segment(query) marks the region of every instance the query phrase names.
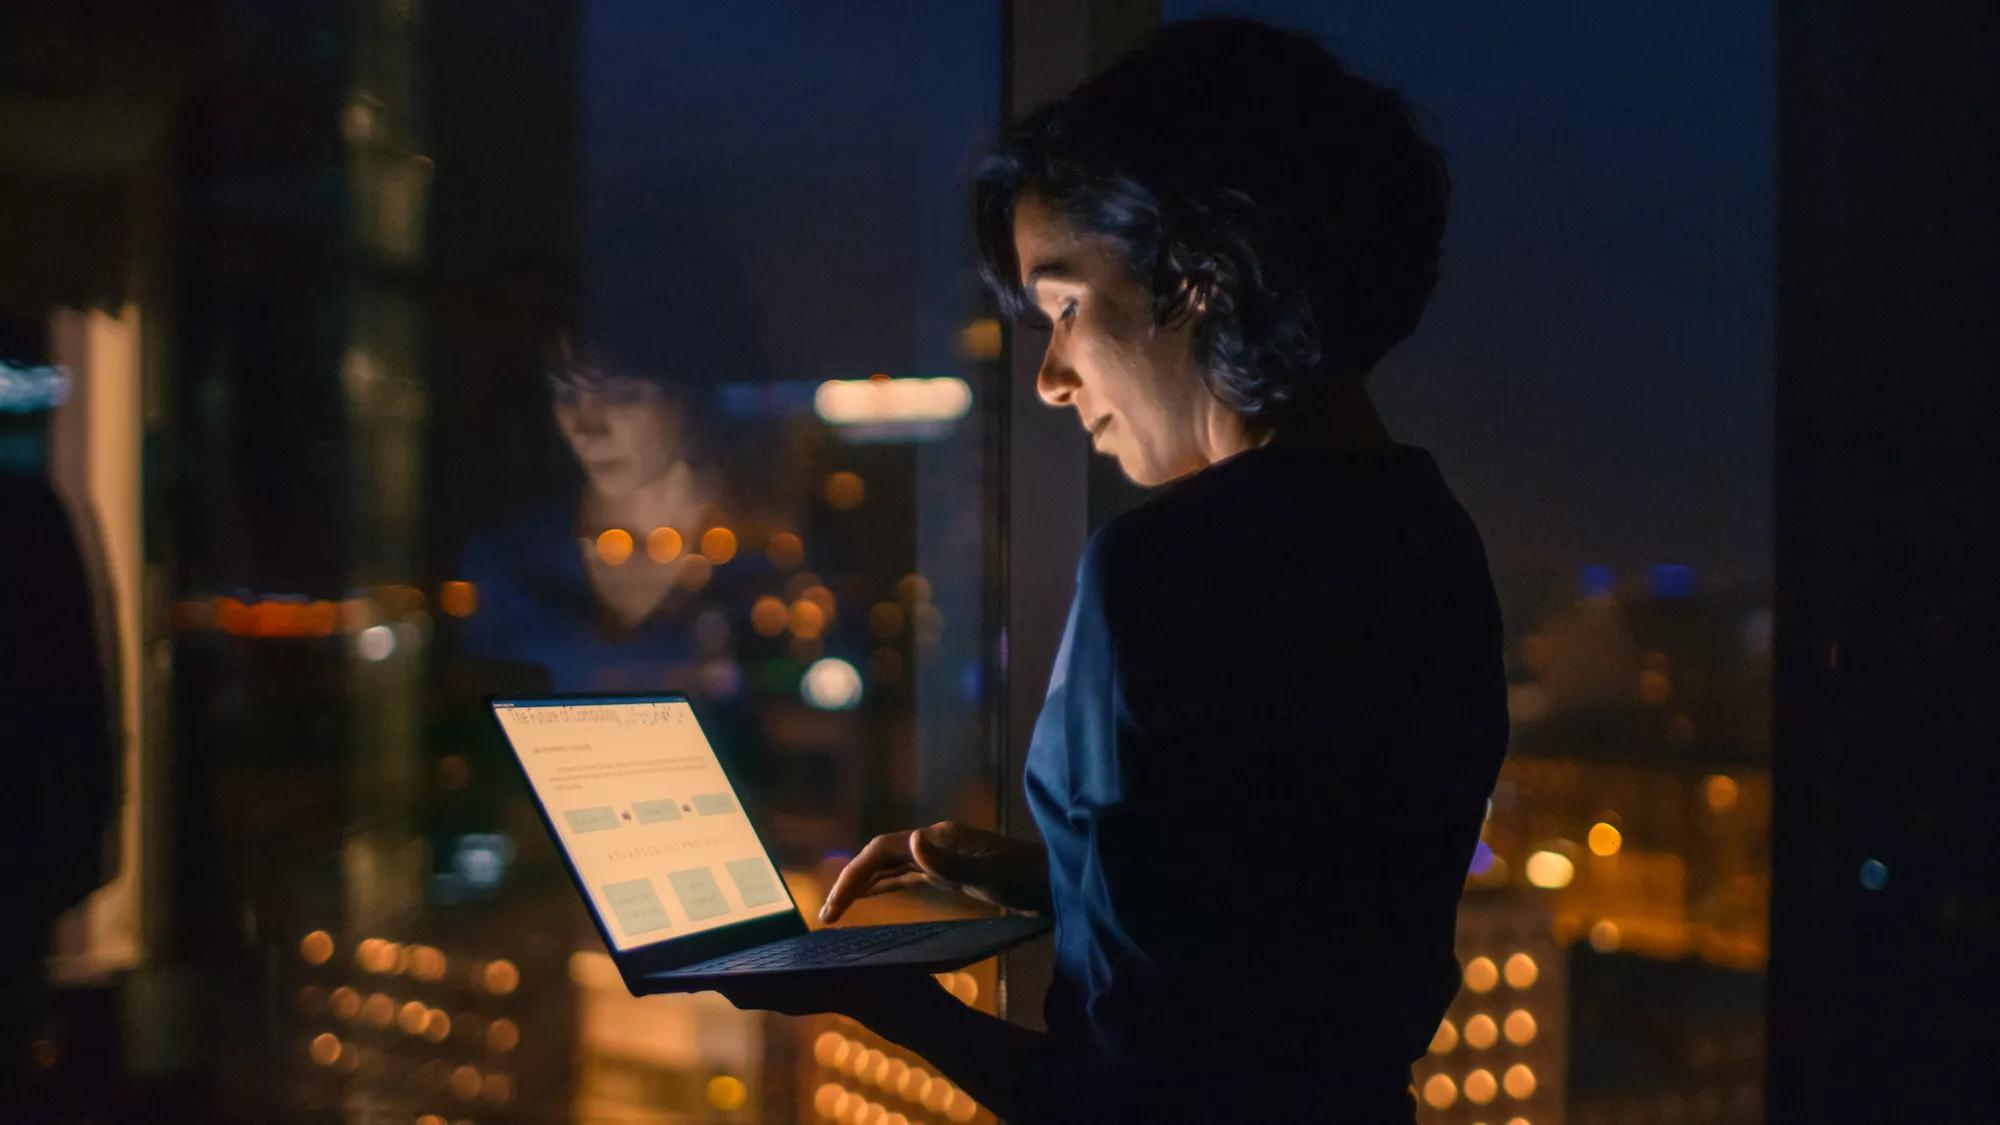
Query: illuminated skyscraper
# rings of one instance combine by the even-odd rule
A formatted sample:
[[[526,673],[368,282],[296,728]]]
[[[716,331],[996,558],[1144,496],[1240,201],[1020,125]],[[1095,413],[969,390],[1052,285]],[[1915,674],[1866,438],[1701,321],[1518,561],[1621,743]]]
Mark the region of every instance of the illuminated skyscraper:
[[[1564,1120],[1569,988],[1565,953],[1551,938],[1547,903],[1530,890],[1470,890],[1458,909],[1457,956],[1464,970],[1462,986],[1431,1042],[1430,1053],[1412,1069],[1421,1122],[1430,1125],[1489,1122],[1493,1125],[1557,1125]]]

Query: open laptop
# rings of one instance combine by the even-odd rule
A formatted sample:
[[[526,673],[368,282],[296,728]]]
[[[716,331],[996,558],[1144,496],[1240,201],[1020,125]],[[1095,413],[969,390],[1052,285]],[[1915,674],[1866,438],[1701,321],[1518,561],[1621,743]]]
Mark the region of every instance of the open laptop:
[[[1026,916],[809,930],[685,695],[665,694],[491,697],[487,702],[523,773],[540,811],[627,986],[636,995],[709,989],[727,977],[898,969],[939,972],[968,965],[1045,931],[1047,920]]]

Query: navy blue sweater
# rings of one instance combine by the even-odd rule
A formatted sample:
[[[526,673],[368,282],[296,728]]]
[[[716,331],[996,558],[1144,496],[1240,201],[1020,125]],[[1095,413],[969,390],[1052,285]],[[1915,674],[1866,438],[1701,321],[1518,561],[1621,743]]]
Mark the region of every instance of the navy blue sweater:
[[[1408,1066],[1422,1055],[1460,981],[1452,940],[1457,901],[1508,739],[1500,616],[1479,535],[1427,452],[1407,445],[1366,452],[1270,445],[1246,451],[1172,485],[1092,535],[1078,567],[1075,598],[1027,762],[1026,794],[1048,849],[1057,932],[1044,1118],[1088,1120],[1412,1120]]]

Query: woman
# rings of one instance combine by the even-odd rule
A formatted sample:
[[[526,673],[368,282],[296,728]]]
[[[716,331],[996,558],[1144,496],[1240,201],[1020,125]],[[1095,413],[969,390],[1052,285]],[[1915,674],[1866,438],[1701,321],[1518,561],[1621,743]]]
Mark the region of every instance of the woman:
[[[589,245],[582,305],[540,358],[550,418],[574,469],[555,494],[522,504],[508,522],[470,536],[459,571],[478,591],[479,610],[460,623],[460,653],[475,660],[541,664],[557,691],[689,691],[716,705],[740,695],[735,641],[748,633],[747,607],[781,582],[760,551],[746,549],[746,503],[767,501],[745,458],[724,459],[734,446],[706,390],[720,379],[762,380],[769,372],[756,310],[736,259],[674,224],[639,219],[611,225]],[[550,271],[529,269],[517,277],[531,293],[553,287]]]
[[[763,567],[755,554],[718,560],[701,554],[708,529],[727,526],[720,475],[691,456],[690,394],[685,387],[638,364],[597,362],[591,352],[562,345],[547,371],[553,420],[580,471],[575,492],[531,507],[509,525],[475,536],[467,545],[461,571],[478,588],[482,609],[462,624],[461,648],[471,658],[533,661],[545,665],[558,691],[681,690],[728,697],[730,684],[703,683],[705,666],[728,666],[726,646],[720,639],[705,652],[694,624],[701,614],[745,600],[735,591]]]
[[[1499,615],[1479,536],[1426,452],[1394,442],[1371,405],[1363,378],[1416,324],[1435,282],[1447,190],[1442,164],[1399,95],[1347,74],[1316,42],[1239,20],[1178,24],[1012,133],[977,185],[986,277],[1009,310],[1051,326],[1037,389],[1049,406],[1073,408],[1096,448],[1157,494],[1093,534],[1078,568],[1076,596],[1027,763],[1026,787],[1042,845],[945,824],[875,838],[839,875],[822,916],[835,921],[857,897],[927,882],[1056,918],[1055,971],[1044,1034],[1012,1026],[959,1005],[925,982],[730,990],[739,1005],[844,1012],[919,1053],[1008,1120],[1411,1121],[1410,1073],[1459,985],[1452,941],[1456,903],[1507,738]]]

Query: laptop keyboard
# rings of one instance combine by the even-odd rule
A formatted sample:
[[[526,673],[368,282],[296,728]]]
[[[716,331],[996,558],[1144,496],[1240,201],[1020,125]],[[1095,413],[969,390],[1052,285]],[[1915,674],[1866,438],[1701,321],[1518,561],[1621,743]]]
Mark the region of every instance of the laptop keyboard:
[[[679,973],[746,970],[807,969],[846,964],[893,947],[923,939],[961,923],[944,921],[938,922],[821,930],[720,957],[682,968]]]

